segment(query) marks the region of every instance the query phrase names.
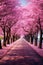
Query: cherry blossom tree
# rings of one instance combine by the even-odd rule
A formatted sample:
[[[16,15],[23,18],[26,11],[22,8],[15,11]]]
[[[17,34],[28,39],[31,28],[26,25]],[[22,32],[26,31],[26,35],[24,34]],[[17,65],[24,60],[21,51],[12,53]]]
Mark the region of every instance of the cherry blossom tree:
[[[40,1],[35,0],[37,1],[34,0],[34,3],[38,5],[36,6],[39,6],[40,12],[37,13],[39,14],[37,23],[39,24],[40,30],[39,28],[40,32],[40,37],[39,48],[42,48],[42,37],[43,25],[43,0],[38,0]]]
[[[39,12],[36,14],[39,14],[35,17],[36,19],[37,21],[34,22],[37,24],[34,29],[35,34],[37,34],[37,30],[35,30],[35,28],[40,30],[40,37],[39,48],[42,48],[42,37],[43,25],[43,0],[30,0],[30,3],[31,2],[33,7],[34,7],[33,13],[38,11],[36,9],[33,5],[34,4],[37,8],[38,6]],[[35,35],[36,37],[37,37],[37,35]],[[37,45],[37,44],[38,43],[34,44]],[[28,1],[29,3],[29,0],[27,0]],[[36,18],[36,17],[37,17],[38,18]],[[36,42],[36,41],[35,40],[35,42]],[[36,38],[36,39],[37,39],[37,38]]]
[[[6,28],[8,33],[8,30],[10,30],[10,29],[13,26],[13,24],[15,24],[15,7],[17,5],[17,0],[16,1],[15,0],[0,0],[0,3],[1,5],[0,5],[0,26],[2,29],[4,33],[4,46],[6,46],[6,37],[5,37],[5,34],[6,34]],[[11,17],[8,16],[10,15]],[[12,17],[13,16],[13,17]],[[9,17],[9,18],[8,17]]]

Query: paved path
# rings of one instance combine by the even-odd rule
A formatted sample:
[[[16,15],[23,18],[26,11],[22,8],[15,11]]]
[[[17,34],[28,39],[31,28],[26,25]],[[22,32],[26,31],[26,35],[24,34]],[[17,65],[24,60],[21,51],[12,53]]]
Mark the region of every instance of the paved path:
[[[40,57],[31,47],[26,41],[25,39],[19,39],[19,40],[15,42],[13,48],[11,48],[11,50],[6,54],[7,55],[3,57],[1,61],[0,59],[0,65],[43,65],[43,58]]]

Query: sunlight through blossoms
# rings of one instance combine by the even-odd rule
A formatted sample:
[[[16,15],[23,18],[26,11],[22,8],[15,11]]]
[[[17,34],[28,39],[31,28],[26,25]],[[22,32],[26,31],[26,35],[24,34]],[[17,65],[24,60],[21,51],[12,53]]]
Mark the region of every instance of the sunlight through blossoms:
[[[21,7],[22,6],[26,6],[27,5],[27,1],[25,0],[20,0]]]

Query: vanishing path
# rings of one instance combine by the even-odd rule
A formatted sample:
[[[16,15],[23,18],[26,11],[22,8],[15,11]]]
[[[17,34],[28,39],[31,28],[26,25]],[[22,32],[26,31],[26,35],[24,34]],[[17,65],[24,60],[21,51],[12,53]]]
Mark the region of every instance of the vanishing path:
[[[7,53],[5,57],[4,56],[0,63],[0,65],[43,65],[43,59],[34,51],[26,40],[21,38],[22,39],[20,39],[15,42],[14,43],[13,49],[12,47],[11,50]]]

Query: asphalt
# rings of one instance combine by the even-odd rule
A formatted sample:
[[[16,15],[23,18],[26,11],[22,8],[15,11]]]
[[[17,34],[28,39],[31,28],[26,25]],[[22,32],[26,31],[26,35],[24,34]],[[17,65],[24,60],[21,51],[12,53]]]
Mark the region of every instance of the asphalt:
[[[14,42],[12,47],[6,54],[0,61],[0,65],[43,65],[43,57],[40,56],[29,44],[26,40],[21,38],[22,39],[20,39],[15,42]]]

